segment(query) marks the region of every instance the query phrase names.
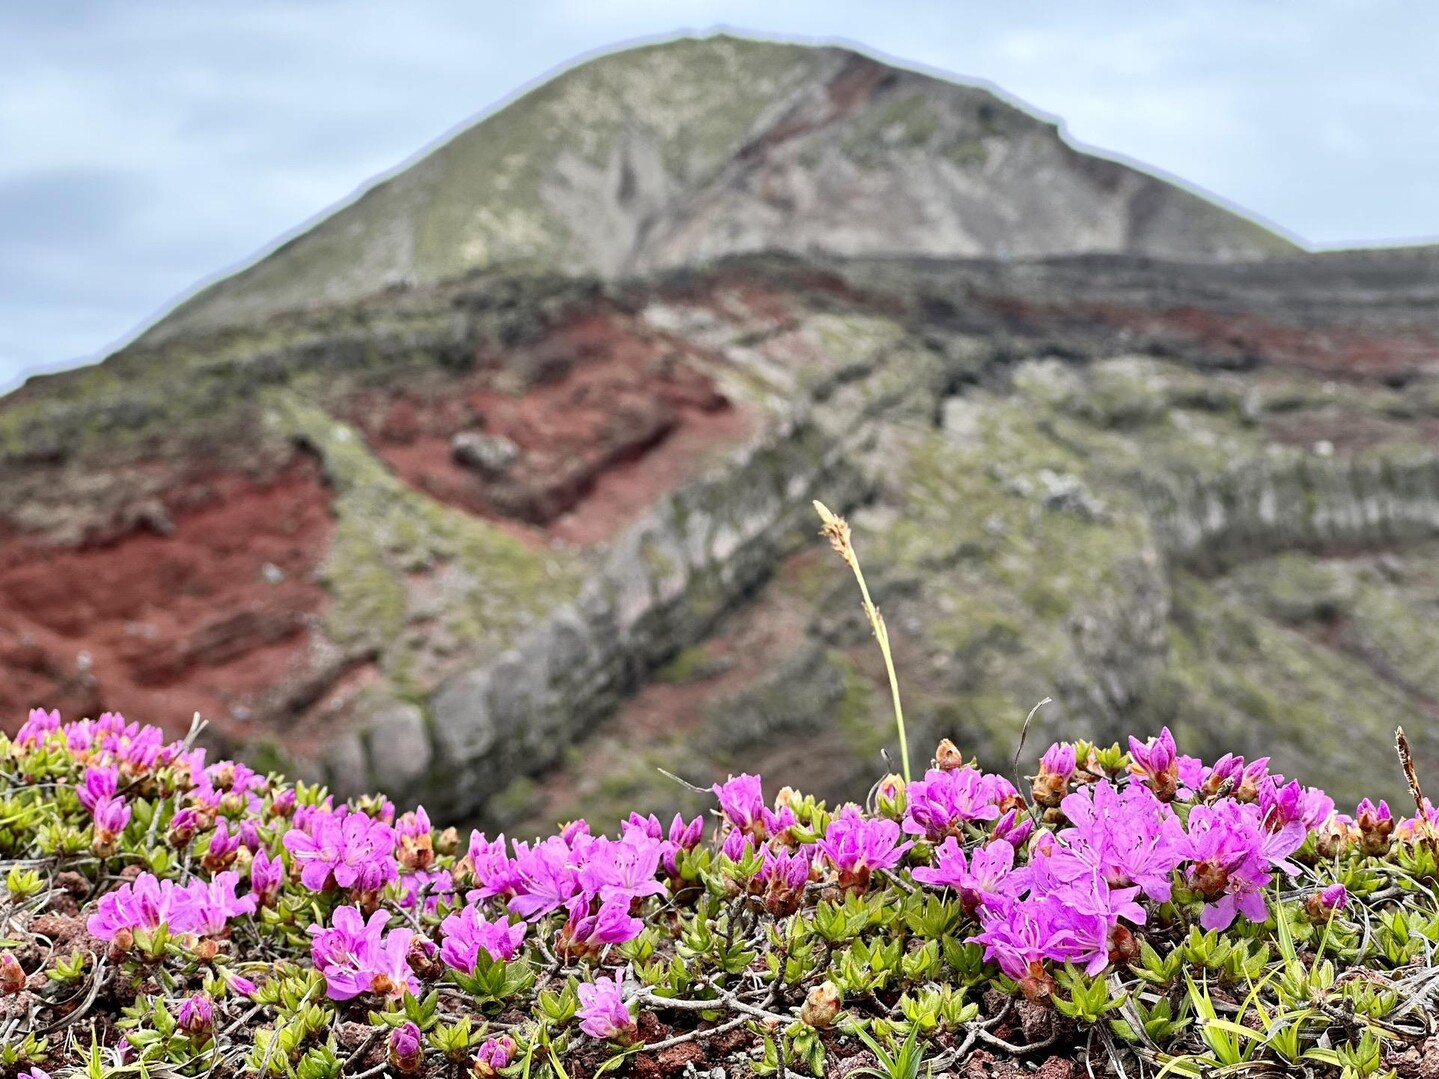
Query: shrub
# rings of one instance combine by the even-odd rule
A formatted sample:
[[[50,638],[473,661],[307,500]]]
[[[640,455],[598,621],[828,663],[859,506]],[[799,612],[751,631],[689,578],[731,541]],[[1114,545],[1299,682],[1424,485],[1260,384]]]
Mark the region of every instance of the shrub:
[[[633,816],[607,836],[580,822],[531,842],[435,829],[421,809],[403,813],[381,796],[339,804],[322,789],[262,775],[112,714],[72,723],[37,709],[13,740],[0,739],[0,867],[6,887],[0,945],[0,1073],[7,1075],[244,1075],[314,1077],[371,1074],[582,1076],[666,1074],[691,1062],[744,1074],[819,1075],[836,1066],[917,1074],[982,1063],[981,1053],[1070,1064],[1080,1050],[1097,1073],[1201,1075],[1225,1067],[1365,1077],[1392,1067],[1419,1075],[1438,976],[1435,813],[1429,805],[1401,820],[1381,801],[1342,815],[1325,794],[1233,756],[1208,764],[1181,754],[1168,733],[1124,748],[1081,743],[1052,746],[1023,787],[980,769],[947,744],[922,778],[885,777],[866,806],[829,807],[786,787],[768,800],[756,775],[716,784],[713,822]]]

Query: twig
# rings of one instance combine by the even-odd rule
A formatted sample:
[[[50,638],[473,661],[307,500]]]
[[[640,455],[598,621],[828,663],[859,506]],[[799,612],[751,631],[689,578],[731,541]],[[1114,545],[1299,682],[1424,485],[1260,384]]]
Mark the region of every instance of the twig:
[[[1013,759],[1012,770],[1016,783],[1016,789],[1020,791],[1022,798],[1025,785],[1022,780],[1019,763],[1027,737],[1028,731],[1033,718],[1040,708],[1053,701],[1051,697],[1045,697],[1032,708],[1023,723]]]
[[[382,1037],[383,1029],[375,1028],[356,1050],[345,1060],[340,1069],[342,1073],[367,1053],[378,1038]],[[360,1074],[371,1074],[368,1072]]]
[[[655,1052],[700,1039],[725,1033],[749,1021],[752,1017],[742,1014],[715,1027],[692,1031],[657,1042],[644,1045],[641,1052]]]

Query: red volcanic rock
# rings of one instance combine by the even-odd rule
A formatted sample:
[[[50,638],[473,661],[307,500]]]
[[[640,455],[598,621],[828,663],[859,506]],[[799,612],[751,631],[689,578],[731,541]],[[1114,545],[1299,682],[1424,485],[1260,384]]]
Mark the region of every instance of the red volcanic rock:
[[[77,714],[92,714],[105,707],[122,707],[171,729],[184,729],[196,710],[222,724],[241,723],[273,685],[296,677],[307,665],[306,625],[325,605],[325,594],[313,576],[330,543],[329,499],[312,460],[300,457],[282,475],[261,484],[233,475],[210,479],[206,505],[171,513],[168,536],[141,529],[98,543],[59,549],[13,536],[0,545],[0,659],[9,675],[0,680],[0,711],[8,728],[31,706],[41,703]]]
[[[653,331],[634,316],[613,310],[577,314],[528,344],[502,352],[482,349],[473,375],[444,389],[442,397],[401,396],[378,407],[368,399],[354,405],[379,453],[407,482],[443,501],[472,511],[548,527],[577,509],[604,479],[649,457],[691,459],[710,446],[736,443],[748,429],[706,371],[697,365],[694,345]],[[476,468],[456,459],[454,439],[473,432],[514,447],[515,454],[503,467]],[[646,479],[637,510],[670,486],[661,472]],[[590,542],[604,537],[602,530],[561,526],[558,533],[571,541]],[[671,439],[677,446],[651,454]],[[590,516],[614,517],[602,508]]]

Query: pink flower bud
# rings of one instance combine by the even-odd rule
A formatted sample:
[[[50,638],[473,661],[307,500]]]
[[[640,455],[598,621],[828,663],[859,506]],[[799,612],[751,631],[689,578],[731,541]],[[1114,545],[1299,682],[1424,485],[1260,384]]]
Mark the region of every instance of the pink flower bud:
[[[186,998],[181,1004],[177,1018],[177,1025],[186,1032],[194,1036],[206,1034],[213,1028],[213,1006],[209,997],[201,992]]]
[[[839,989],[832,981],[826,980],[810,990],[800,1010],[800,1020],[814,1029],[827,1029],[833,1026],[838,1018],[842,1007],[842,997]]]
[[[406,1022],[392,1031],[388,1041],[388,1058],[391,1065],[403,1074],[419,1074],[423,1065],[423,1055],[420,1030],[414,1022]]]
[[[18,994],[26,988],[28,978],[23,969],[11,952],[0,953],[0,996],[6,996]]]
[[[501,1035],[486,1040],[479,1048],[473,1060],[472,1073],[476,1079],[492,1079],[513,1061],[517,1046],[514,1039],[507,1035]]]

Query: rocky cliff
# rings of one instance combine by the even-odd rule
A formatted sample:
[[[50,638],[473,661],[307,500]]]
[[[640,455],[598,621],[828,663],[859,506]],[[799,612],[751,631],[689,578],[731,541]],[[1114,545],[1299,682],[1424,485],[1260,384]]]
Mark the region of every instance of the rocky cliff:
[[[871,584],[892,630],[915,746],[946,736],[1006,768],[1026,712],[1045,695],[1030,741],[1171,727],[1190,751],[1271,753],[1279,768],[1344,794],[1403,789],[1389,746],[1396,720],[1414,733],[1421,770],[1439,771],[1430,670],[1439,654],[1439,253],[1432,249],[1238,259],[1280,247],[1248,224],[1138,174],[1073,154],[1045,127],[975,91],[884,69],[852,54],[717,41],[673,45],[583,66],[511,108],[551,109],[575,80],[630,79],[618,115],[680,90],[667,65],[766,61],[739,81],[765,89],[709,171],[687,172],[625,259],[522,267],[477,254],[376,291],[370,277],[298,278],[272,294],[273,272],[329,273],[307,257],[345,229],[364,252],[370,223],[428,236],[395,208],[363,216],[461,152],[501,154],[506,111],[210,295],[97,368],[35,380],[0,405],[0,716],[14,723],[33,702],[89,714],[108,707],[182,729],[198,708],[217,743],[350,792],[371,787],[511,826],[691,799],[661,768],[700,785],[740,768],[795,775],[820,795],[861,794],[892,734],[882,668],[846,575],[816,536],[810,498],[849,512]],[[822,233],[828,198],[748,231],[742,177],[791,175],[838,176],[840,146],[899,147],[871,159],[895,184],[986,106],[1006,123],[982,169],[1040,150],[1073,168],[980,194],[1007,214],[1052,188],[1061,202],[1092,180],[1126,239],[1098,241],[1074,202],[1048,233],[1065,256],[1000,258],[974,235],[931,244],[851,204],[854,254],[734,254],[772,234],[791,249]],[[945,106],[928,142],[895,142],[873,119],[912,87]],[[696,125],[684,122],[636,191],[699,154]],[[1134,228],[1133,184],[1172,207]],[[954,192],[934,199],[960,225],[975,220]]]

